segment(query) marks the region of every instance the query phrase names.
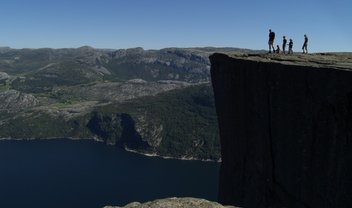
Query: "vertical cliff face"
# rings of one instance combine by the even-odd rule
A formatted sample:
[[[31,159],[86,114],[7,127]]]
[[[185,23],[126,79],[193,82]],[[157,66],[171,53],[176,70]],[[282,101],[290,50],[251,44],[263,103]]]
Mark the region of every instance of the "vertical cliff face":
[[[228,204],[249,207],[352,207],[352,71],[352,54],[327,54],[300,56],[271,56],[267,55],[247,56],[239,55],[231,57],[223,54],[215,54],[210,57],[211,63],[211,73],[219,124],[222,153],[222,163],[220,173],[219,203]]]

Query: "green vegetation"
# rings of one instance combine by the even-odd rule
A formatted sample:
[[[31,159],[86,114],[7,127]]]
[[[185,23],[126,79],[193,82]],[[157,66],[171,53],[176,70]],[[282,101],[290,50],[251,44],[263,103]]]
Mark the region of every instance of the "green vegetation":
[[[10,89],[11,89],[10,82],[9,80],[4,80],[0,81],[0,92],[6,91]]]
[[[147,123],[158,124],[162,124],[163,130],[161,134],[162,139],[160,146],[147,148],[143,147],[134,147],[138,150],[144,152],[155,152],[161,155],[177,157],[192,157],[204,159],[213,159],[215,160],[220,158],[220,148],[218,130],[218,126],[213,97],[211,85],[199,85],[180,90],[176,90],[156,96],[142,98],[120,105],[115,105],[107,106],[98,110],[104,118],[99,121],[105,120],[109,123],[119,117],[116,113],[124,113],[130,115],[134,121],[138,124],[138,118],[142,116],[148,120]],[[104,139],[115,140],[111,135],[121,135],[121,128],[115,128],[116,131],[111,130],[114,128],[106,128],[108,133]],[[115,137],[116,141],[112,143],[119,143],[121,138]]]

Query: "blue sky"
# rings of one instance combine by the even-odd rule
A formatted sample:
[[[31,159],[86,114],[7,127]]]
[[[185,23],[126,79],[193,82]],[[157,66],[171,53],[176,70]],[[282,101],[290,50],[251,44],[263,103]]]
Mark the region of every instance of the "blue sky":
[[[293,1],[249,0],[94,0],[2,0],[0,6],[0,45],[15,48],[35,48],[50,47],[54,48],[75,47],[86,45],[98,48],[121,48],[142,47],[146,49],[156,49],[168,47],[201,47],[205,46],[224,47],[236,47],[254,49],[267,49],[268,29],[271,28],[276,34],[275,44],[281,44],[283,34],[294,40],[294,51],[300,51],[303,41],[303,35],[307,34],[309,38],[309,48],[311,52],[346,51],[352,52],[352,0],[297,0]]]

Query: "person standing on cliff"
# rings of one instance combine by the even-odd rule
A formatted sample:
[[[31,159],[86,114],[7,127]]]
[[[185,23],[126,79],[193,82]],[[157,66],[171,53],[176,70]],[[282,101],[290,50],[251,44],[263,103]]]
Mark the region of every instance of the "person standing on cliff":
[[[288,54],[293,54],[293,40],[291,39],[289,39],[289,45],[288,43],[289,47]]]
[[[274,53],[275,51],[274,44],[275,34],[270,28],[269,31],[269,39],[268,43],[269,47],[269,53],[271,53],[271,49],[272,49]]]
[[[286,51],[285,50],[287,42],[287,40],[285,36],[283,36],[282,50],[282,51],[284,55]]]
[[[302,47],[303,53],[303,54],[306,53],[307,55],[308,51],[307,48],[308,42],[308,38],[306,34],[304,36],[304,42]]]

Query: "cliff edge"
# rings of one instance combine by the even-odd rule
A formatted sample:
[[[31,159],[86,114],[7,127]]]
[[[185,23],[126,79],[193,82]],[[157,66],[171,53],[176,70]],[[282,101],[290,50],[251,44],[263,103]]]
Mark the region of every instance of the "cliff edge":
[[[335,53],[333,54],[318,54],[283,56],[265,54],[257,55],[238,54],[234,55],[216,54],[210,55],[212,81],[219,124],[222,153],[222,162],[220,171],[219,192],[219,202],[223,204],[230,204],[243,207],[296,207],[352,207],[352,70],[352,53]]]

